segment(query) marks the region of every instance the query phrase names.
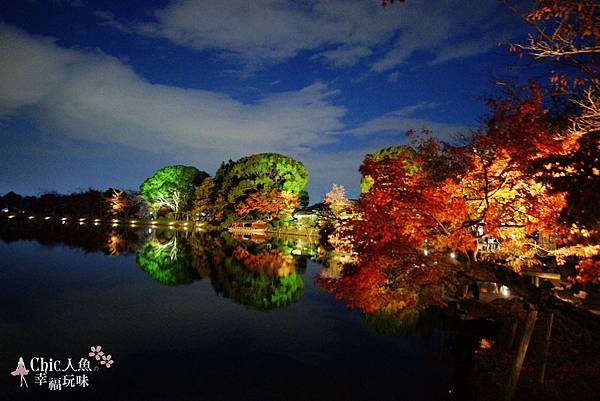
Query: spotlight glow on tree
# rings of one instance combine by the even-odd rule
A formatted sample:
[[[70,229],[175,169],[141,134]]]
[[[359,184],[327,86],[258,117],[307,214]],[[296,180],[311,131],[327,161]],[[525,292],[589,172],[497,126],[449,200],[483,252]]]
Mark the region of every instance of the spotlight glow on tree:
[[[144,181],[140,187],[140,191],[147,204],[156,214],[161,207],[166,207],[171,209],[177,216],[193,196],[197,186],[210,175],[191,166],[174,165],[165,167],[160,169],[151,177]]]

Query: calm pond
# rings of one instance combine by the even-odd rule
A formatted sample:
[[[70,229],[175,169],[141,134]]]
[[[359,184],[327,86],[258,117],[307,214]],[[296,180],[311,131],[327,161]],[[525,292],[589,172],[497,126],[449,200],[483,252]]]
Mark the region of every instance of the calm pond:
[[[274,238],[256,242],[200,232],[65,225],[0,227],[0,292],[1,362],[3,399],[220,400],[461,400],[463,373],[477,340],[445,329],[436,318],[404,330],[386,330],[386,324],[366,320],[362,313],[348,308],[314,283],[314,279],[325,267],[319,261],[332,268],[331,255],[308,239]],[[24,376],[27,387],[11,374],[21,357],[30,373]],[[89,352],[97,346],[115,362],[108,369]],[[91,363],[88,367],[80,365],[82,357]],[[51,360],[60,363],[53,372]]]

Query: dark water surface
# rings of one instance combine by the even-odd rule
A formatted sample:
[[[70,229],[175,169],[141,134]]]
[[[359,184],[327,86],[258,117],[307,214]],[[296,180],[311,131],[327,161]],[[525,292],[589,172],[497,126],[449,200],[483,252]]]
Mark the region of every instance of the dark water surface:
[[[0,345],[1,399],[203,400],[452,400],[461,389],[455,387],[461,362],[459,352],[447,333],[418,331],[398,336],[382,335],[369,326],[359,311],[349,309],[312,282],[323,266],[315,261],[316,244],[302,244],[289,240],[258,244],[202,234],[129,232],[122,229],[112,234],[109,229],[73,227],[69,236],[65,228],[17,236],[4,233],[0,246]],[[43,357],[76,362],[84,356],[99,368],[88,373],[90,386],[49,390],[48,384],[36,384],[32,370],[26,377],[29,388],[19,387],[19,377],[10,376],[21,356],[29,369],[30,358]],[[280,257],[293,266],[261,276],[252,261],[259,254]],[[109,370],[88,356],[91,346],[100,345],[116,361]],[[271,288],[264,287],[265,277],[269,277]],[[202,236],[201,241],[189,241],[193,236]],[[48,378],[64,374],[48,372]],[[156,256],[156,249],[169,255]]]

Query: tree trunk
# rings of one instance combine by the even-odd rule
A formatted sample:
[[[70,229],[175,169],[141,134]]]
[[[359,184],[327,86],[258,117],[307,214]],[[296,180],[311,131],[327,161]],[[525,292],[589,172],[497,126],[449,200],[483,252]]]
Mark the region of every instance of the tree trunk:
[[[522,367],[533,331],[537,317],[537,310],[533,309],[530,309],[524,323],[524,327],[523,334],[520,341],[513,365],[509,374],[508,381],[504,395],[504,401],[512,401],[518,382]]]

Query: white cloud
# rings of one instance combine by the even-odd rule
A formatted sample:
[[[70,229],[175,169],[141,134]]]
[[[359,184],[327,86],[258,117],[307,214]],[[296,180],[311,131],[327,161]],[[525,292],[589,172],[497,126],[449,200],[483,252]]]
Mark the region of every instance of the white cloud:
[[[403,15],[401,32],[390,51],[372,64],[372,70],[378,72],[387,71],[403,63],[412,55],[417,52],[424,52],[433,56],[437,62],[476,55],[489,50],[489,46],[482,46],[474,47],[472,37],[479,37],[484,36],[493,45],[495,35],[501,35],[503,18],[507,11],[497,0],[461,0],[459,1],[414,1],[411,7],[407,7]],[[464,48],[470,43],[470,51],[452,55],[458,48]]]
[[[251,103],[240,102],[224,94],[195,89],[188,89],[150,83],[121,61],[101,52],[87,52],[59,47],[52,39],[34,36],[4,24],[0,24],[0,51],[4,57],[0,58],[0,119],[27,113],[49,136],[46,140],[58,142],[67,138],[64,157],[69,157],[71,139],[79,143],[97,143],[162,154],[167,153],[178,162],[198,165],[209,171],[214,171],[220,161],[260,152],[275,151],[288,154],[304,161],[312,177],[310,187],[312,194],[325,193],[333,181],[346,185],[352,195],[357,196],[359,177],[358,168],[364,156],[383,135],[423,126],[445,133],[454,127],[415,118],[415,113],[436,108],[436,103],[422,103],[389,113],[366,122],[353,130],[347,131],[341,121],[347,110],[331,101],[339,94],[320,81],[296,91],[270,93]],[[358,149],[339,151],[320,150],[320,145],[343,140],[344,135],[366,135],[375,134],[370,145],[363,145]]]
[[[470,56],[489,50],[487,46],[471,47],[469,51],[464,51],[471,36],[501,29],[501,19],[496,18],[501,5],[495,0],[415,0],[383,8],[380,0],[306,0],[302,1],[280,0],[231,0],[227,1],[177,0],[156,11],[152,20],[126,23],[117,21],[112,14],[104,12],[96,13],[103,23],[124,31],[168,39],[174,43],[199,51],[210,50],[220,51],[223,57],[236,60],[254,68],[291,59],[303,51],[314,51],[313,57],[337,67],[347,67],[365,59],[372,60],[371,70],[378,72],[389,70],[401,64],[410,56],[421,51],[430,54],[439,62],[454,58]],[[464,49],[453,57],[448,55],[457,47]]]
[[[401,135],[405,133],[409,130],[414,130],[419,133],[423,128],[429,130],[434,137],[443,140],[452,140],[459,134],[467,134],[470,128],[462,124],[444,123],[430,119],[421,118],[414,116],[419,112],[425,110],[432,110],[439,106],[435,103],[420,103],[415,105],[405,107],[399,110],[393,111],[367,121],[352,129],[345,132],[356,135]]]
[[[303,50],[314,50],[326,45],[335,45],[342,44],[352,49],[373,45],[387,38],[392,33],[394,24],[392,18],[398,12],[390,11],[382,24],[374,24],[386,15],[375,1],[348,2],[343,0],[295,2],[276,0],[257,0],[250,2],[243,0],[232,0],[224,2],[213,2],[189,0],[173,2],[165,8],[155,13],[156,21],[138,25],[138,30],[146,34],[167,38],[177,44],[198,50],[213,49],[225,50],[229,54],[237,57],[248,63],[264,63],[281,61],[293,57]],[[354,60],[359,58],[354,50]],[[362,49],[362,57],[368,54]]]
[[[0,110],[0,116],[8,117],[26,109],[47,132],[61,133],[71,139],[130,146],[134,148],[159,152],[168,151],[185,156],[210,153],[212,158],[236,157],[245,154],[267,151],[305,152],[312,147],[332,141],[332,132],[343,128],[340,118],[345,114],[345,108],[332,104],[332,98],[338,93],[331,90],[323,83],[317,82],[300,90],[267,94],[255,102],[243,103],[224,94],[195,89],[187,89],[150,83],[121,61],[105,54],[77,51],[59,47],[51,40],[34,36],[0,23]],[[232,154],[232,149],[238,149],[240,153]]]
[[[129,33],[135,33],[135,29],[133,29],[118,21],[114,14],[108,11],[93,11],[93,15],[101,20],[100,25],[107,26]]]
[[[79,55],[75,52],[64,50],[58,51],[51,38],[33,38],[9,27],[0,22],[0,71],[0,117],[9,115],[15,112],[19,107],[37,104],[50,94],[58,85],[66,79],[65,73],[71,64],[80,61]]]
[[[435,58],[429,63],[432,65],[440,64],[451,60],[465,58],[486,52],[496,46],[496,44],[492,38],[487,37],[470,40],[455,45],[451,45],[442,49],[436,53]]]
[[[360,59],[370,55],[372,52],[369,48],[361,46],[355,47],[340,47],[333,50],[326,51],[316,54],[313,59],[323,58],[335,67],[349,67],[355,65]]]

